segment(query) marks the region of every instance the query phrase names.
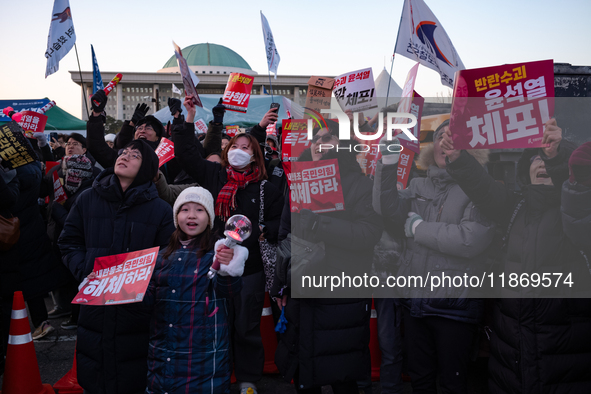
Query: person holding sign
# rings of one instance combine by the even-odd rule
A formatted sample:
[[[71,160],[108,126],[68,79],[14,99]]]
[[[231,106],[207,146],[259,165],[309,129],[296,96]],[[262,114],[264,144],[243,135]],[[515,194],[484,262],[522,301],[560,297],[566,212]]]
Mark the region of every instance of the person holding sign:
[[[413,178],[407,189],[397,190],[397,170],[400,151],[389,146],[398,144],[398,138],[388,142],[385,137],[380,141],[382,157],[378,162],[373,194],[373,208],[383,216],[393,236],[406,241],[398,264],[397,277],[439,275],[443,272],[478,272],[479,264],[485,261],[485,251],[492,242],[495,226],[483,216],[453,178],[446,172],[446,154],[439,145],[444,132],[450,128],[447,121],[440,125],[433,135],[434,144],[421,150],[418,160],[419,165],[428,169],[426,178]],[[408,348],[408,371],[412,381],[413,392],[424,393],[437,391],[437,380],[442,391],[452,393],[467,393],[467,374],[473,340],[483,313],[483,303],[481,299],[469,298],[469,289],[461,287],[442,286],[435,288],[408,285],[399,288],[405,329],[405,338]],[[488,159],[488,151],[476,151],[474,161],[485,163]]]
[[[232,371],[229,354],[230,340],[227,304],[226,300],[239,293],[241,288],[241,277],[248,254],[247,248],[237,245],[230,249],[221,247],[221,241],[213,234],[214,212],[214,202],[211,193],[201,187],[191,187],[181,192],[174,205],[174,220],[176,227],[167,248],[160,252],[144,301],[153,309],[148,360],[148,380],[147,393],[184,393],[189,392],[226,393],[230,392],[230,376]],[[211,281],[207,275],[215,258],[220,262],[219,274]]]
[[[495,304],[490,349],[489,372],[489,393],[591,392],[589,369],[591,362],[591,339],[588,334],[591,323],[591,299],[547,298],[552,297],[589,297],[591,278],[589,270],[589,213],[591,206],[589,177],[591,165],[588,142],[574,152],[575,144],[562,139],[562,131],[553,118],[545,123],[542,140],[543,148],[525,149],[517,164],[517,181],[521,189],[519,193],[509,190],[504,184],[497,182],[465,151],[455,150],[451,134],[447,129],[439,143],[447,158],[447,171],[485,216],[497,222],[505,234],[501,270],[506,274],[529,275],[534,281],[536,273],[542,277],[541,286],[515,287],[506,282]],[[570,272],[573,283],[570,287],[564,283]],[[551,284],[547,283],[547,273],[553,273]],[[564,274],[563,280],[556,282],[556,275]]]
[[[135,140],[128,144],[116,160],[114,168],[109,168],[101,172],[94,182],[92,188],[82,193],[72,207],[58,241],[64,262],[80,284],[93,270],[95,258],[146,249],[156,246],[166,246],[174,229],[171,207],[159,198],[152,180],[158,171],[158,159],[152,147],[142,140]],[[78,323],[76,354],[77,354],[78,382],[87,392],[100,394],[144,392],[146,385],[150,313],[144,304],[131,303],[122,305],[96,306],[81,305]]]
[[[265,291],[265,279],[264,266],[258,238],[265,238],[271,243],[276,243],[284,196],[269,182],[265,182],[267,176],[264,163],[264,158],[257,140],[252,135],[242,134],[233,137],[228,145],[222,152],[222,163],[211,162],[204,158],[197,146],[194,121],[196,111],[191,95],[186,95],[184,105],[188,112],[183,129],[174,129],[175,155],[183,169],[203,187],[210,191],[216,201],[214,229],[223,229],[226,219],[235,214],[245,215],[253,224],[252,235],[242,244],[250,251],[242,279],[243,290],[231,299],[232,309],[231,316],[234,328],[233,343],[235,375],[244,393],[250,388],[256,391],[255,382],[261,379],[264,365],[264,351],[260,331],[260,323]],[[261,195],[264,196],[263,222],[259,222]]]

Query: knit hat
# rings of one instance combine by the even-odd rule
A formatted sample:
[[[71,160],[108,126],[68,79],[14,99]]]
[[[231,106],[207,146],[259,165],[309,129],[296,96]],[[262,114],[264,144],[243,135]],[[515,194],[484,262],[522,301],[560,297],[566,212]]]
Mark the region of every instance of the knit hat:
[[[177,217],[181,208],[185,203],[192,202],[200,204],[205,208],[209,216],[210,226],[213,230],[214,222],[214,204],[212,195],[208,190],[201,187],[189,187],[181,192],[174,204],[173,211],[173,218],[175,227],[178,227]]]
[[[130,186],[130,188],[144,184],[153,180],[158,172],[159,160],[153,149],[145,141],[141,140],[134,140],[125,146],[123,150],[128,149],[137,149],[140,153],[142,157],[142,161],[141,166],[134,180]]]
[[[569,180],[572,183],[580,183],[586,186],[591,186],[591,142],[586,142],[575,150],[570,157],[569,162],[570,175]]]
[[[66,171],[65,172],[65,188],[72,194],[76,192],[80,187],[83,181],[91,178],[93,174],[92,167],[92,163],[90,159],[83,155],[74,155],[65,158]]]
[[[112,133],[106,134],[104,138],[106,142],[114,142],[116,137],[116,135]]]
[[[138,127],[144,124],[150,125],[154,130],[155,131],[158,138],[159,140],[163,135],[164,131],[164,127],[160,121],[152,115],[149,115],[140,120],[136,126],[137,127]]]

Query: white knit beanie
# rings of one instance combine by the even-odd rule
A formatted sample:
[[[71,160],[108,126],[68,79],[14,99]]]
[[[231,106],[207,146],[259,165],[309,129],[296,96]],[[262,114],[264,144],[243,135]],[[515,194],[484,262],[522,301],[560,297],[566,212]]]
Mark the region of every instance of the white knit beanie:
[[[114,142],[116,137],[116,135],[112,133],[106,134],[104,138],[106,142]]]
[[[178,227],[177,216],[181,208],[185,203],[192,202],[200,204],[205,208],[209,216],[211,230],[213,229],[214,223],[214,208],[213,197],[209,191],[201,187],[189,187],[181,192],[174,204],[173,211],[173,218],[175,227]]]

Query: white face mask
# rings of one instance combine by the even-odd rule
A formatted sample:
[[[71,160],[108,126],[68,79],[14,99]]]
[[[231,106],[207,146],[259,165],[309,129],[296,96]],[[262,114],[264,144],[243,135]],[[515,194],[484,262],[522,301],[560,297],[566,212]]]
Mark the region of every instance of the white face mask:
[[[233,149],[228,152],[228,160],[231,166],[237,169],[245,168],[251,161],[252,155],[250,155],[246,152],[240,149]]]

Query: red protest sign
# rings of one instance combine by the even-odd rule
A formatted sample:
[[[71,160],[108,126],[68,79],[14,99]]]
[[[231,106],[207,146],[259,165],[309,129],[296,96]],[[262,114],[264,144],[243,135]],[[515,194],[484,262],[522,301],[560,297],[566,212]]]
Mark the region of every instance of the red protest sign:
[[[239,73],[231,73],[228,80],[223,98],[223,105],[229,110],[246,113],[253,85],[254,77]]]
[[[231,126],[226,126],[226,134],[231,137],[234,137],[239,131],[239,126],[237,125],[229,125]]]
[[[175,157],[174,152],[174,143],[166,138],[162,137],[160,142],[155,152],[159,159],[159,167],[160,167]]]
[[[195,125],[196,131],[197,129],[199,133],[207,133],[208,128],[206,124],[203,120],[204,119],[197,119],[199,120],[195,121]]]
[[[302,153],[306,149],[310,147],[311,142],[308,138],[307,133],[307,119],[284,119],[282,122],[282,161],[295,161]]]
[[[415,154],[413,151],[407,150],[403,150],[400,155],[398,164],[397,175],[397,186],[398,190],[405,189],[407,186],[412,165]]]
[[[497,149],[541,147],[544,128],[544,123],[552,117],[554,112],[554,76],[552,60],[538,61],[459,71],[454,87],[454,96],[450,121],[455,149]]]
[[[266,129],[266,134],[269,135],[277,135],[276,124],[278,122],[274,122],[269,124]]]
[[[133,303],[142,301],[150,280],[159,250],[159,246],[150,249],[96,258],[93,271],[97,277],[91,280],[85,279],[81,289],[72,302],[73,304],[96,305],[107,305]]]
[[[316,213],[336,211],[345,209],[339,170],[337,159],[314,161],[292,162],[291,171],[288,175],[288,179],[290,182],[290,206],[292,212],[298,212],[304,209],[309,209]]]
[[[58,171],[54,171],[52,176],[53,180],[54,192],[54,201],[61,204],[67,200],[67,196],[59,178],[58,173]]]
[[[18,122],[27,136],[33,138],[32,134],[36,132],[44,132],[48,117],[46,115],[33,111],[26,111],[21,111],[22,117],[20,122]]]

